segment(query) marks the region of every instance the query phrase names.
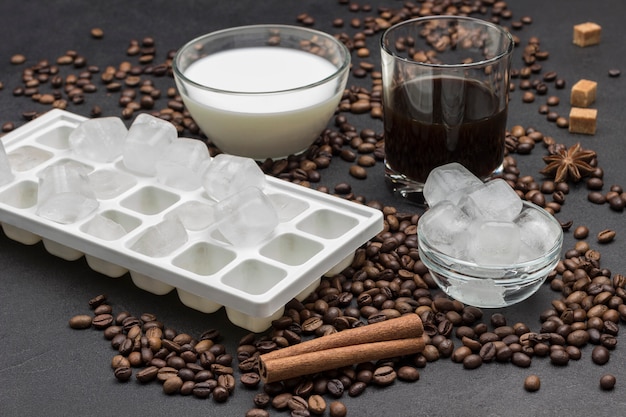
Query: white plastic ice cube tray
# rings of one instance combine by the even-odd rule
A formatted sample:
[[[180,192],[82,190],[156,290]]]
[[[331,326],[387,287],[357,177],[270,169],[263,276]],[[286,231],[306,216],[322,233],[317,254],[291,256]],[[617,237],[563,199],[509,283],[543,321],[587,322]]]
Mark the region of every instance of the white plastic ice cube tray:
[[[24,151],[33,151],[39,156],[32,160],[32,167],[14,171],[16,179],[0,188],[0,222],[6,235],[12,239],[28,245],[41,241],[50,253],[68,260],[78,259],[84,255],[91,268],[110,277],[119,277],[129,272],[135,285],[154,294],[165,294],[176,289],[183,304],[209,314],[224,306],[230,322],[255,332],[267,329],[273,320],[282,314],[286,303],[293,298],[305,298],[319,283],[322,275],[349,265],[355,250],[383,229],[382,212],[374,209],[270,177],[264,191],[278,205],[281,222],[269,237],[254,247],[240,248],[230,245],[212,225],[202,231],[188,231],[189,241],[166,257],[148,257],[129,248],[148,228],[161,222],[169,211],[189,201],[210,201],[202,188],[192,191],[182,191],[162,185],[153,177],[137,176],[125,169],[121,158],[111,163],[96,163],[78,159],[69,148],[68,139],[70,132],[86,118],[66,111],[54,109],[4,136],[2,140],[10,160]],[[134,176],[137,183],[116,197],[101,200],[97,212],[121,224],[129,232],[122,239],[106,241],[85,233],[86,227],[92,216],[70,225],[59,224],[42,218],[36,214],[37,203],[38,173],[48,166],[63,161],[76,161],[92,171],[106,169]]]

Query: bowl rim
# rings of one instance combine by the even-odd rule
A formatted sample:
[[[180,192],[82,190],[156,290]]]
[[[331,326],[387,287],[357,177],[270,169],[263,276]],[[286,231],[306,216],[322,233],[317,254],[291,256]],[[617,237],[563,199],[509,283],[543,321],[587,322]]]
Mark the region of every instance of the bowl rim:
[[[172,66],[174,77],[185,83],[189,84],[196,88],[203,90],[221,94],[251,96],[259,96],[290,93],[307,90],[327,83],[339,77],[348,70],[351,64],[351,56],[350,52],[345,44],[330,34],[314,29],[299,26],[282,24],[254,24],[227,28],[207,33],[199,36],[189,41],[179,48],[176,53],[172,62]],[[212,38],[218,38],[235,33],[251,33],[263,31],[274,30],[272,29],[285,30],[305,33],[322,37],[330,41],[336,45],[343,55],[341,65],[330,75],[313,83],[309,83],[301,86],[281,90],[263,91],[251,91],[253,92],[226,90],[207,86],[190,79],[181,71],[179,62],[187,51],[193,48],[196,43]]]
[[[419,221],[417,227],[418,245],[418,249],[424,252],[431,262],[441,265],[455,265],[459,267],[493,272],[505,270],[514,270],[528,268],[542,269],[554,262],[555,257],[560,256],[564,239],[564,234],[561,226],[556,219],[544,209],[537,205],[529,201],[523,200],[524,205],[540,212],[545,217],[549,218],[554,224],[558,226],[559,234],[553,246],[540,257],[525,261],[506,264],[486,265],[482,265],[475,262],[454,257],[435,249],[421,232]]]

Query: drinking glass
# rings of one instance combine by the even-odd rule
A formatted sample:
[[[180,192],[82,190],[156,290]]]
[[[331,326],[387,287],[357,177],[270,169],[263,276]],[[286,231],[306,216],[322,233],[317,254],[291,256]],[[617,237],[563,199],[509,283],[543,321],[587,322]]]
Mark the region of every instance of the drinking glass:
[[[511,34],[502,27],[476,18],[453,16],[435,16],[406,20],[387,29],[381,37],[381,48],[385,145],[385,172],[386,182],[396,194],[418,203],[424,204],[422,192],[424,182],[433,168],[451,162],[459,162],[484,181],[501,171],[504,154],[510,72],[510,62],[514,44]]]

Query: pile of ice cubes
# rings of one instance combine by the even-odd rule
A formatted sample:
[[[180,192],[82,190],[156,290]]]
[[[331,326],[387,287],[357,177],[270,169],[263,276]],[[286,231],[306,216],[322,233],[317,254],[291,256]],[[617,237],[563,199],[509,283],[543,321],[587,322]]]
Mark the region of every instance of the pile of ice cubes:
[[[99,208],[99,199],[113,197],[129,189],[137,182],[136,177],[153,177],[160,183],[184,192],[197,190],[202,186],[210,199],[185,203],[166,215],[163,222],[149,230],[145,237],[136,242],[133,249],[151,256],[161,256],[174,244],[178,245],[187,240],[187,230],[200,230],[214,224],[225,239],[233,245],[254,245],[272,233],[279,221],[276,209],[264,191],[266,177],[253,159],[223,154],[211,158],[206,145],[197,139],[179,138],[176,129],[171,123],[146,113],[137,116],[128,130],[118,117],[93,118],[83,122],[69,135],[69,146],[72,153],[84,162],[111,163],[120,158],[128,173],[115,169],[98,169],[88,173],[86,167],[75,161],[62,161],[47,167],[39,173],[37,214],[52,221],[64,224],[74,223],[94,213]],[[91,234],[112,240],[121,236],[120,225],[98,214],[97,219],[89,224]],[[14,180],[10,159],[1,145],[0,160],[0,186]]]
[[[439,251],[451,257],[475,263],[481,266],[505,266],[540,258],[556,244],[561,232],[560,227],[539,210],[531,206],[525,206],[515,191],[503,179],[495,179],[484,183],[459,163],[450,163],[434,169],[429,175],[424,185],[423,194],[429,208],[420,219],[420,230],[430,244]]]

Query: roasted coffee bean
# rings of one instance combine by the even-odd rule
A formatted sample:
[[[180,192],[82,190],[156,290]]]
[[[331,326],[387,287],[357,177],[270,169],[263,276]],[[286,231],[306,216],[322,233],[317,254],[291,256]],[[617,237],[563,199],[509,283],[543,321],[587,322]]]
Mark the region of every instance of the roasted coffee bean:
[[[615,231],[608,229],[600,231],[597,235],[597,239],[598,243],[608,243],[614,240],[616,233]]]
[[[576,239],[583,239],[587,237],[589,233],[589,229],[585,226],[578,226],[574,231],[574,233],[573,234]]]
[[[93,327],[100,330],[104,329],[112,325],[114,320],[112,315],[107,313],[108,314],[101,314],[94,317],[93,316],[92,323]]]
[[[126,382],[127,381],[131,378],[132,374],[132,369],[129,367],[119,367],[115,368],[114,373],[116,379],[122,382]]]
[[[593,362],[594,363],[598,365],[603,365],[607,363],[609,361],[610,357],[610,351],[605,347],[601,345],[597,346],[595,346],[592,351],[591,357]]]
[[[470,354],[463,359],[463,367],[466,369],[475,369],[479,367],[483,364],[483,360],[480,355],[476,354]]]
[[[512,353],[511,362],[515,365],[519,367],[524,368],[529,367],[531,364],[531,357],[526,354],[520,351]]]
[[[367,387],[367,383],[361,381],[357,381],[353,383],[352,383],[348,389],[348,395],[351,397],[355,397],[359,396],[365,391]]]
[[[324,399],[321,395],[313,394],[308,399],[308,408],[311,413],[317,415],[323,415],[326,410],[326,403]]]
[[[154,380],[155,379],[156,379],[159,368],[155,366],[149,366],[137,372],[136,377],[137,380],[143,383],[149,382]]]
[[[561,349],[554,349],[550,354],[550,361],[553,365],[560,366],[564,366],[568,364],[569,360],[569,355],[565,350]]]
[[[258,393],[253,397],[253,401],[255,405],[255,406],[263,409],[269,406],[272,400],[269,394],[268,394],[264,392],[260,392],[262,393]]]
[[[326,388],[327,391],[332,397],[339,398],[343,395],[345,389],[343,384],[341,380],[339,379],[331,379],[327,381]]]
[[[534,392],[539,390],[540,388],[541,383],[540,378],[536,375],[530,375],[525,378],[524,385],[524,389],[529,392]]]
[[[69,326],[73,329],[86,329],[91,327],[92,325],[92,316],[88,315],[80,314],[82,315],[77,315],[70,318],[69,322]]]
[[[240,376],[240,380],[243,385],[249,388],[253,388],[257,386],[259,384],[260,380],[260,376],[255,372],[246,372],[248,373],[244,373]]]
[[[228,400],[230,394],[227,388],[218,385],[214,388],[212,392],[213,398],[215,402],[222,403]]]
[[[420,375],[419,370],[412,366],[401,366],[397,371],[397,375],[398,379],[405,381],[413,382],[419,380]]]
[[[169,378],[163,382],[163,392],[168,395],[170,395],[175,394],[179,392],[183,384],[183,380],[179,377],[178,376],[174,376]]]
[[[334,401],[330,403],[329,408],[330,417],[345,417],[347,414],[347,409],[345,405],[341,402],[339,401]]]
[[[614,389],[614,387],[616,383],[616,378],[614,375],[610,374],[605,374],[601,376],[600,381],[600,388],[603,390],[608,391]]]

